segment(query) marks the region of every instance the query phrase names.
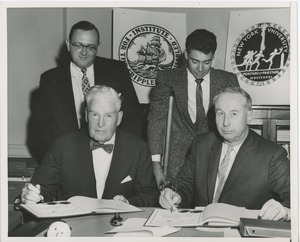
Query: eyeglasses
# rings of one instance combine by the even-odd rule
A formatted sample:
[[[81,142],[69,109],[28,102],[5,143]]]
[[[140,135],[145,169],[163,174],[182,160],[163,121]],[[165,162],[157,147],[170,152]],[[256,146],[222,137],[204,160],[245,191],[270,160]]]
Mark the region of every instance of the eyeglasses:
[[[76,42],[70,42],[70,44],[75,48],[73,49],[80,51],[84,49],[82,48],[86,48],[88,52],[93,53],[97,51],[98,46],[92,44],[88,45],[83,45],[82,43]]]

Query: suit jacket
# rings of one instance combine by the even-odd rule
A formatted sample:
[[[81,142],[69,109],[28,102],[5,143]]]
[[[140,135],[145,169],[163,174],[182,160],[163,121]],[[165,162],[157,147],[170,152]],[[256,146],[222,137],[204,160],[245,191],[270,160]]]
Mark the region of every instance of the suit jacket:
[[[290,166],[286,151],[279,145],[263,138],[250,129],[249,134],[241,146],[225,183],[218,202],[230,204],[245,207],[249,209],[261,209],[264,203],[273,198],[279,201],[286,207],[290,207]],[[212,203],[216,181],[217,174],[222,148],[222,140],[213,133],[206,133],[195,138],[186,162],[178,176],[178,192],[182,199],[181,207],[186,207],[205,206]]]
[[[44,197],[46,201],[52,201],[53,199],[64,200],[76,195],[92,197],[97,198],[95,173],[93,167],[92,152],[89,147],[90,138],[86,130],[68,133],[55,141],[34,174],[33,179],[34,183],[41,185],[41,193]],[[116,133],[115,147],[113,153],[110,169],[107,178],[102,199],[111,199],[116,195],[123,195],[132,204],[136,206],[158,206],[159,191],[157,187],[152,169],[152,164],[148,147],[146,143],[138,137],[122,130],[118,129]],[[129,182],[121,183],[128,175],[133,179]]]
[[[37,114],[36,118],[37,124],[37,131],[49,147],[54,139],[66,133],[73,131],[78,130],[78,126],[70,71],[70,61],[68,63],[47,71],[41,75],[39,91],[40,91],[40,96],[37,107]],[[122,107],[124,114],[120,127],[130,132],[137,134],[141,134],[142,120],[138,99],[136,94],[127,69],[123,62],[99,57],[96,57],[94,64],[95,85],[106,85],[115,89],[118,93],[122,93],[123,98]]]
[[[183,164],[184,164],[186,155],[194,137],[198,134],[207,132],[209,130],[214,130],[215,119],[214,118],[214,111],[212,107],[212,101],[215,95],[221,90],[226,87],[239,85],[236,75],[222,70],[217,70],[211,67],[210,74],[210,109],[205,120],[202,120],[202,124],[197,130],[191,119],[188,110],[187,68],[186,64],[178,69],[159,72],[156,79],[156,86],[152,91],[150,97],[150,108],[148,118],[148,141],[151,153],[152,154],[163,154],[163,150],[165,135],[166,124],[169,102],[169,96],[172,95],[174,96],[172,123],[171,134],[170,149],[167,179],[171,180],[173,178],[178,174]]]

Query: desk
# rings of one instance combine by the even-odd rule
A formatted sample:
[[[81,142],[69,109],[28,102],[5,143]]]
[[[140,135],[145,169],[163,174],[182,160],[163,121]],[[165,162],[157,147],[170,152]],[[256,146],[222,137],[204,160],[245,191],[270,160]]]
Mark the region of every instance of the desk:
[[[60,218],[69,224],[72,229],[72,237],[111,237],[115,234],[104,234],[114,228],[114,227],[110,225],[110,221],[114,214],[107,214],[101,215],[95,215],[89,215],[74,217],[64,218]],[[209,230],[210,228],[197,229],[193,228],[181,228],[178,232],[168,235],[168,237],[241,237],[237,229],[233,229],[227,228],[221,229],[214,229],[214,232]],[[12,233],[10,236],[31,236],[44,237],[48,227],[50,223],[54,221],[60,219],[38,219],[26,223],[14,231]],[[155,208],[142,208],[144,211],[141,212],[121,214],[121,216],[124,220],[124,221],[128,218],[148,218],[154,209]],[[37,235],[37,231],[39,231]]]

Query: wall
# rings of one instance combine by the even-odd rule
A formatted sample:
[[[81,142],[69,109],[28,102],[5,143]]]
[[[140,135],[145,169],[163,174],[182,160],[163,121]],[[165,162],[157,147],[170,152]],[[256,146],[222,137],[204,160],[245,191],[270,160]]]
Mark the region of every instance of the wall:
[[[62,52],[65,38],[66,38],[72,25],[76,22],[83,19],[88,20],[96,24],[100,31],[102,45],[100,47],[98,55],[109,58],[112,58],[112,8],[49,8],[45,9],[41,8],[8,9],[7,17],[8,31],[8,144],[8,155],[11,157],[30,157],[33,148],[39,144],[34,130],[32,117],[36,90],[38,87],[40,74],[45,71],[56,66]],[[187,34],[198,28],[205,28],[215,33],[218,41],[218,47],[213,64],[214,67],[224,69],[228,26],[230,9],[224,8],[215,9],[209,8],[147,8],[147,10],[151,11],[172,12],[185,13],[187,21]],[[145,10],[145,8],[138,8]]]

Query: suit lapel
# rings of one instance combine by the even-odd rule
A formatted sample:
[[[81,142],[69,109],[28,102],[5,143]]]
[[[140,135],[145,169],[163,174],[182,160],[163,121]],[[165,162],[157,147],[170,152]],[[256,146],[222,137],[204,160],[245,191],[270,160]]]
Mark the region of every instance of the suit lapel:
[[[91,151],[89,146],[90,138],[88,134],[86,132],[86,134],[82,140],[78,145],[78,149],[81,152],[77,152],[78,156],[77,162],[78,166],[82,173],[82,177],[85,177],[86,181],[85,183],[89,190],[91,197],[97,197],[96,188],[96,182],[94,170],[93,163],[92,151]]]
[[[224,187],[219,200],[221,200],[224,195],[225,194],[230,190],[231,186],[235,184],[235,180],[244,169],[246,169],[246,165],[251,164],[251,157],[253,153],[252,151],[253,145],[252,147],[253,140],[253,136],[249,130],[249,133],[246,139],[240,148],[240,149],[236,157],[227,179],[224,185]]]
[[[212,147],[209,159],[208,170],[208,182],[207,180],[208,188],[207,187],[208,195],[208,199],[209,203],[211,203],[213,198],[215,186],[217,175],[218,168],[221,154],[222,148],[222,143],[218,138]]]
[[[179,101],[177,102],[179,115],[185,119],[189,126],[193,128],[194,130],[194,126],[189,114],[188,109],[188,85],[187,72],[187,68],[186,64],[183,64],[181,68],[176,72],[176,76],[173,78],[177,80],[175,81],[173,87],[176,98],[174,99]]]
[[[116,133],[115,147],[113,153],[111,164],[107,178],[104,191],[103,196],[104,197],[112,198],[113,194],[116,194],[119,186],[123,178],[122,174],[128,170],[124,167],[127,167],[130,161],[126,162],[123,162],[125,159],[124,155],[129,151],[124,151],[123,148],[122,142],[126,142],[128,141],[124,140],[122,134],[118,129]]]

